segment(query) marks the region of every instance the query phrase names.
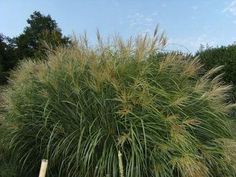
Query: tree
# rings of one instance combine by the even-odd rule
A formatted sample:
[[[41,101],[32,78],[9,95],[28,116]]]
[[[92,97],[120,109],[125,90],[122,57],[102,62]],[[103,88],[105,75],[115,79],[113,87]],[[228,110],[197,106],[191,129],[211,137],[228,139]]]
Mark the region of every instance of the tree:
[[[60,45],[68,45],[69,43],[69,38],[62,35],[61,30],[58,26],[55,20],[52,19],[50,15],[46,16],[37,11],[35,11],[30,17],[27,21],[28,25],[24,30],[22,34],[14,39],[17,47],[17,56],[21,59],[26,57],[30,57],[39,56],[45,53],[45,47],[44,43],[46,43],[52,47],[53,48]]]
[[[50,15],[45,16],[36,10],[30,17],[27,21],[28,25],[24,30],[22,34],[12,39],[1,34],[0,35],[0,84],[6,83],[9,71],[15,67],[19,61],[24,58],[35,57],[40,57],[45,54],[46,50],[46,44],[50,46],[53,49],[60,45],[69,45],[70,41],[68,37],[63,36],[63,35],[55,20],[52,19]]]
[[[4,55],[3,57],[4,52],[4,47],[5,49],[4,44],[2,37],[3,38],[1,34],[0,36],[0,82],[2,82],[3,74],[3,65],[2,64]]]
[[[9,38],[5,36],[2,34],[0,34],[0,84],[4,83],[6,82],[6,78],[8,75],[8,71],[12,69],[15,66],[16,60],[14,45],[13,41]]]
[[[223,78],[226,83],[231,84],[234,86],[234,93],[236,90],[236,45],[234,44],[235,45],[223,46],[214,48],[208,47],[205,48],[205,50],[199,51],[198,51],[196,55],[198,55],[201,61],[204,65],[206,70],[208,70],[214,67],[216,67],[222,65],[224,66],[222,70],[223,74],[224,72]]]
[[[2,34],[0,34],[0,74],[2,72],[3,68],[2,64],[4,56],[5,50],[5,44],[3,40],[4,40],[4,38]]]

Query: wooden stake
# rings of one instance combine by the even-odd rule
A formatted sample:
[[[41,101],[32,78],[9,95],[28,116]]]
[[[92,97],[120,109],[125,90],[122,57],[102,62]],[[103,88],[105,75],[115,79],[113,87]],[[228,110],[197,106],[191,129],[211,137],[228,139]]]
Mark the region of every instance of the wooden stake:
[[[40,170],[39,177],[46,177],[47,166],[48,164],[48,160],[44,159],[42,159],[41,164]]]

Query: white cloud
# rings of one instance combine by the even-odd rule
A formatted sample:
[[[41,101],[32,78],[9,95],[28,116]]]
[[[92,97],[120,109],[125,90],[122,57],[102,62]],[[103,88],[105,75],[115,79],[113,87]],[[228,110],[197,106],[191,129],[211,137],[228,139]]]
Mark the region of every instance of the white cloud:
[[[139,12],[137,12],[132,14],[127,17],[128,21],[128,25],[132,28],[139,32],[149,32],[153,31],[158,22],[156,20],[158,14],[157,12],[153,12],[153,13],[147,15]]]
[[[199,7],[195,5],[196,6],[192,6],[192,8],[195,12],[196,11],[200,8]]]
[[[162,7],[164,8],[168,6],[167,5],[166,3],[162,3],[161,6]]]
[[[236,0],[234,0],[229,4],[227,6],[223,11],[223,12],[227,12],[231,14],[236,16]]]
[[[111,2],[115,7],[119,7],[119,2],[116,0],[111,0]]]
[[[197,37],[178,38],[170,38],[168,41],[167,48],[179,50],[186,52],[194,52],[198,50],[201,44],[206,45],[212,46],[216,46],[217,44],[217,40],[212,38],[211,38],[205,34],[203,34]]]

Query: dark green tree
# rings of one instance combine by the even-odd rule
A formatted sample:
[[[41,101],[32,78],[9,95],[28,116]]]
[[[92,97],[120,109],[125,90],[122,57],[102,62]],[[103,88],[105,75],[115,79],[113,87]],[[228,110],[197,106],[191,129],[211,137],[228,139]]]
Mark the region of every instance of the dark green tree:
[[[35,11],[30,17],[27,21],[28,25],[24,30],[22,34],[14,39],[17,47],[17,56],[21,59],[26,57],[30,57],[39,56],[45,53],[45,44],[46,44],[53,48],[60,45],[68,45],[70,42],[68,37],[63,36],[63,35],[55,20],[52,19],[50,15],[46,16],[37,11]]]
[[[0,74],[2,75],[3,68],[3,64],[2,64],[4,56],[5,51],[5,47],[4,38],[2,34],[0,34]]]
[[[52,50],[58,46],[63,45],[70,45],[70,41],[69,38],[63,35],[55,20],[52,19],[50,15],[45,16],[36,10],[30,17],[27,21],[28,25],[25,28],[22,34],[12,39],[1,34],[0,35],[0,84],[6,83],[9,72],[12,69],[16,66],[18,62],[24,58],[29,58],[39,57],[43,56],[46,52],[49,46]]]
[[[223,74],[224,73],[223,77],[224,81],[228,84],[232,84],[234,87],[234,98],[236,94],[236,46],[234,43],[233,45],[217,47],[216,48],[208,47],[202,50],[199,50],[196,55],[198,55],[201,61],[204,65],[206,70],[208,70],[214,67],[220,66],[222,65],[224,66],[222,70]]]
[[[15,54],[14,41],[9,38],[5,36],[2,34],[0,34],[0,84],[5,83],[8,75],[8,71],[12,69],[15,65],[17,58]]]

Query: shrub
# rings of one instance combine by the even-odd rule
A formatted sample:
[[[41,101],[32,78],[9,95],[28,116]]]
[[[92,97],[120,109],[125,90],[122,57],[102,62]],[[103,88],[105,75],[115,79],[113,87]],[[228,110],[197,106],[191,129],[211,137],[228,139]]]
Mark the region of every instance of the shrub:
[[[3,116],[4,112],[4,103],[2,97],[3,88],[1,86],[0,88],[0,177],[14,177],[15,175],[16,166],[15,165],[13,161],[11,161],[11,157],[9,149],[9,143],[5,142],[5,141],[7,138],[4,137],[8,136],[9,131],[8,131],[9,129],[5,121],[4,120]]]
[[[3,138],[8,135],[6,133],[8,132],[5,126],[2,125],[2,121],[0,117],[0,177],[15,177],[16,175],[16,165],[12,159],[11,161],[11,157],[10,152],[8,149],[9,147],[6,142],[3,141],[7,138]]]
[[[158,44],[166,43],[164,38],[154,34],[154,38],[139,37],[134,41],[123,42],[119,37],[112,43],[104,45],[98,33],[98,46],[89,48],[86,38],[81,38],[77,45],[70,48],[60,48],[48,55],[47,61],[24,61],[12,75],[9,87],[6,96],[8,112],[6,118],[14,128],[12,132],[11,147],[18,166],[18,176],[36,176],[41,158],[47,158],[49,162],[48,176],[87,177],[121,176],[132,177],[199,177],[218,176],[230,177],[235,176],[235,145],[229,130],[228,111],[234,106],[225,102],[230,87],[222,84],[219,77],[211,78],[220,68],[212,69],[203,76],[199,77],[198,72],[201,67],[197,59],[192,60],[173,54],[162,57],[155,55]]]

